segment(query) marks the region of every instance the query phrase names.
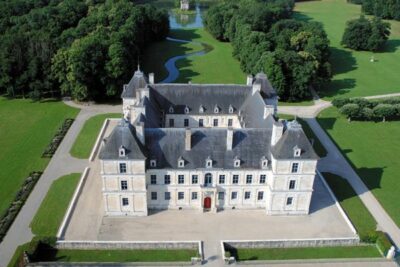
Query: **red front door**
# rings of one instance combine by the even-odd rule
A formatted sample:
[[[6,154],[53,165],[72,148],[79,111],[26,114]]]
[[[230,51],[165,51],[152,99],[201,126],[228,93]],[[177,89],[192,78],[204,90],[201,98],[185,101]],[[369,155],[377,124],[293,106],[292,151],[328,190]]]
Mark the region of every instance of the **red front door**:
[[[211,207],[211,199],[210,197],[206,197],[205,199],[204,197],[204,208],[206,209],[210,209]]]

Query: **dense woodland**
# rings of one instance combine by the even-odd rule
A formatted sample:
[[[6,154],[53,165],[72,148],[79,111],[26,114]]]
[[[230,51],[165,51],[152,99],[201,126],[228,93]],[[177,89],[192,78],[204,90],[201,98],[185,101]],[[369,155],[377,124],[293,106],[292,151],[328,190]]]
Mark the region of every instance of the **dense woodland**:
[[[126,0],[15,0],[13,1],[0,1],[0,93],[12,96],[29,96],[33,98],[50,97],[65,95],[70,95],[79,100],[98,100],[106,97],[119,95],[122,87],[122,83],[127,81],[135,68],[144,48],[151,42],[165,38],[169,30],[168,14],[148,5],[135,5],[132,1]]]
[[[320,23],[314,22],[305,22],[292,19],[294,1],[290,0],[241,0],[239,1],[225,1],[210,8],[206,15],[205,22],[206,29],[216,38],[222,41],[230,41],[234,49],[234,55],[240,62],[242,70],[247,73],[257,73],[261,71],[266,73],[281,99],[291,101],[301,100],[310,96],[310,88],[319,89],[323,83],[331,79],[331,68],[329,62],[329,40]]]
[[[368,15],[374,15],[381,18],[385,19],[389,19],[400,20],[400,0],[349,0],[347,1],[356,4],[361,4],[363,12],[367,14]]]

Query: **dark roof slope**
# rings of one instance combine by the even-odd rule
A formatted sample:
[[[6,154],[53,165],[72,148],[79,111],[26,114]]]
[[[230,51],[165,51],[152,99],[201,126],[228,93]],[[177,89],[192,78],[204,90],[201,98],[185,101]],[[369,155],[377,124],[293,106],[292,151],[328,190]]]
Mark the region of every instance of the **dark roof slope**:
[[[242,111],[241,115],[246,128],[271,128],[273,124],[274,120],[271,115],[267,116],[264,120],[264,113],[265,103],[259,92],[257,92],[253,95],[248,97],[241,108]]]
[[[147,85],[147,80],[143,72],[142,72],[138,69],[134,74],[129,83],[125,86],[121,96],[123,98],[135,98],[136,96],[136,90],[139,89],[145,88]]]
[[[319,159],[318,155],[315,152],[311,144],[305,134],[300,124],[296,121],[292,121],[287,123],[287,128],[283,135],[272,149],[272,153],[275,159],[306,159],[315,160]],[[298,158],[294,156],[294,151],[295,147],[301,148],[301,154]]]
[[[263,94],[264,95],[268,97],[272,97],[272,96],[276,95],[276,93],[268,79],[266,74],[262,73],[258,73],[255,77],[255,79],[254,83],[259,84],[261,84],[261,91]]]
[[[122,120],[113,130],[109,137],[105,139],[105,144],[100,151],[99,158],[103,160],[119,159],[126,160],[138,159],[142,160],[146,159],[146,158],[143,152],[143,149],[139,140],[138,141],[135,134],[135,130],[127,121]],[[122,145],[126,150],[125,157],[119,157],[119,149]]]
[[[248,96],[251,94],[252,88],[251,86],[237,85],[215,85],[183,84],[156,84],[150,86],[150,98],[155,100],[161,109],[168,113],[171,106],[175,109],[173,113],[178,114],[183,114],[186,106],[190,109],[190,114],[199,114],[200,106],[204,106],[204,114],[209,114],[213,113],[216,105],[219,109],[219,113],[224,114],[229,113],[229,107],[231,104],[236,114]]]
[[[271,130],[267,129],[237,129],[233,130],[233,147],[231,151],[226,150],[227,129],[203,128],[192,129],[192,135],[191,139],[192,147],[190,151],[185,151],[185,129],[173,128],[165,128],[163,129],[146,129],[146,146],[150,155],[148,159],[153,159],[157,160],[157,168],[177,168],[178,159],[181,157],[185,160],[185,169],[204,168],[208,157],[212,158],[213,164],[213,168],[219,168],[234,169],[233,163],[236,156],[241,160],[241,164],[240,168],[260,168],[260,162],[263,155],[266,159],[270,159],[270,146]]]

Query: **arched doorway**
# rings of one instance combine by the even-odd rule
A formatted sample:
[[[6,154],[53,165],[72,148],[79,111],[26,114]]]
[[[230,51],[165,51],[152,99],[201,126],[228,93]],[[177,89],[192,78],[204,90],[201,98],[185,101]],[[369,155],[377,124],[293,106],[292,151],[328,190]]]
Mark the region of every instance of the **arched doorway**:
[[[205,197],[204,200],[204,209],[211,209],[211,198],[209,197]]]
[[[204,182],[204,186],[212,186],[212,174],[210,173],[206,173],[208,174],[205,174]]]

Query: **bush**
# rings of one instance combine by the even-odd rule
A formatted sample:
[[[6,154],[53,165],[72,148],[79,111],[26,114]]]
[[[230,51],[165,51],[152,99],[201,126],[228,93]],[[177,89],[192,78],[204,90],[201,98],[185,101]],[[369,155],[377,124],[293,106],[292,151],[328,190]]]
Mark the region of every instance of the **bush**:
[[[42,157],[51,158],[54,154],[65,136],[67,132],[71,126],[74,120],[75,119],[68,118],[70,119],[65,119],[62,125],[57,131],[51,142],[47,147],[44,152],[43,151]]]
[[[392,245],[391,241],[388,238],[386,234],[381,231],[376,231],[377,236],[376,243],[377,247],[381,250],[384,255],[386,256]]]
[[[338,108],[340,108],[345,105],[351,103],[351,100],[348,98],[340,98],[336,97],[338,98],[334,98],[332,102],[332,105]]]
[[[349,103],[340,108],[340,112],[345,115],[346,115],[349,120],[350,120],[353,118],[360,117],[360,106],[356,104],[350,103]]]
[[[360,240],[361,242],[368,243],[372,243],[370,244],[376,243],[376,241],[378,237],[377,231],[373,230],[368,230],[370,231],[363,232],[359,232]]]
[[[387,117],[395,116],[396,114],[396,109],[393,105],[387,104],[378,104],[373,110],[375,116],[378,117],[382,118],[383,123],[385,121]]]
[[[361,114],[362,112],[362,117],[366,119],[367,120],[372,120],[374,117],[374,113],[372,109],[370,108],[363,108]]]

